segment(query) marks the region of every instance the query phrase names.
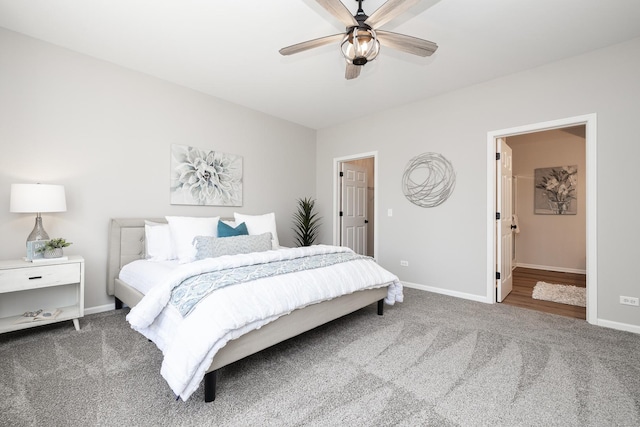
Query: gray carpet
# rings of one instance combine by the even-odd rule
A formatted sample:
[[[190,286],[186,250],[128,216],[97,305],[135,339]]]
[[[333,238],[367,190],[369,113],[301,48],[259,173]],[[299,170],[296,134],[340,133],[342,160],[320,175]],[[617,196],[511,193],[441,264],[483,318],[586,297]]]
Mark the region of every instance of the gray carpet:
[[[591,326],[583,321],[501,305],[487,305],[406,288],[405,302],[386,309],[384,317],[377,317],[374,305],[220,370],[216,402],[204,404],[202,387],[186,402],[176,401],[159,373],[161,355],[154,345],[129,328],[122,311],[97,314],[81,319],[81,332],[76,332],[70,322],[0,335],[0,424],[4,426],[103,426],[126,425],[149,426],[290,426],[304,425],[413,426],[640,426],[640,335]]]

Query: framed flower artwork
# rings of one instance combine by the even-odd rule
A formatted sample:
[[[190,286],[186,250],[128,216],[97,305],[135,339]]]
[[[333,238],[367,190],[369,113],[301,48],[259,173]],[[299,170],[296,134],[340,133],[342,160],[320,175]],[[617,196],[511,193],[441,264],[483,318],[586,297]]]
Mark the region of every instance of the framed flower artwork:
[[[577,211],[576,201],[577,181],[577,165],[572,166],[563,166],[534,169],[534,181],[535,185],[534,196],[534,214],[540,214],[563,215],[575,215]]]
[[[170,190],[171,204],[178,205],[234,206],[242,206],[242,200],[243,158],[240,156],[188,146],[173,144],[171,148],[171,177]]]

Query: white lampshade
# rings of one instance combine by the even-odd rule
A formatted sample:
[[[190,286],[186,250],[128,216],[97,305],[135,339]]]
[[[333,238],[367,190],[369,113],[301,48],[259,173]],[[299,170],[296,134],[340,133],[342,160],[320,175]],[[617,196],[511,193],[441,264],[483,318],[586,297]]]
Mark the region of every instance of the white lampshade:
[[[34,184],[11,184],[10,207],[10,212],[20,213],[66,212],[66,200],[64,186],[60,185]]]

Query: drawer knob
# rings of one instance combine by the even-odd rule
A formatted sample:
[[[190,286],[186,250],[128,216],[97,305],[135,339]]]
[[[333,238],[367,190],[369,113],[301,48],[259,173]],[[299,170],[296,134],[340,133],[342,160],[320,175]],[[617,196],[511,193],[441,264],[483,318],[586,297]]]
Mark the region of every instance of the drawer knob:
[[[34,277],[29,277],[29,280],[40,279],[43,277],[41,276],[32,276]]]

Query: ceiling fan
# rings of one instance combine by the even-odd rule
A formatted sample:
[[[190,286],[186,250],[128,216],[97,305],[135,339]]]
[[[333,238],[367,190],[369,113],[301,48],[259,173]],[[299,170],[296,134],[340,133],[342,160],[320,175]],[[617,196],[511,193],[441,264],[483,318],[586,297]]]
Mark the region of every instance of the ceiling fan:
[[[283,55],[290,55],[336,42],[340,42],[341,51],[347,62],[345,75],[345,79],[353,79],[358,77],[364,65],[378,56],[381,45],[412,54],[425,57],[434,53],[438,47],[436,43],[414,37],[378,29],[378,28],[406,11],[422,0],[389,0],[381,6],[370,16],[366,15],[362,8],[362,0],[358,0],[358,11],[354,16],[340,0],[316,0],[320,5],[340,21],[346,25],[346,32],[307,41],[283,48],[279,52]]]

